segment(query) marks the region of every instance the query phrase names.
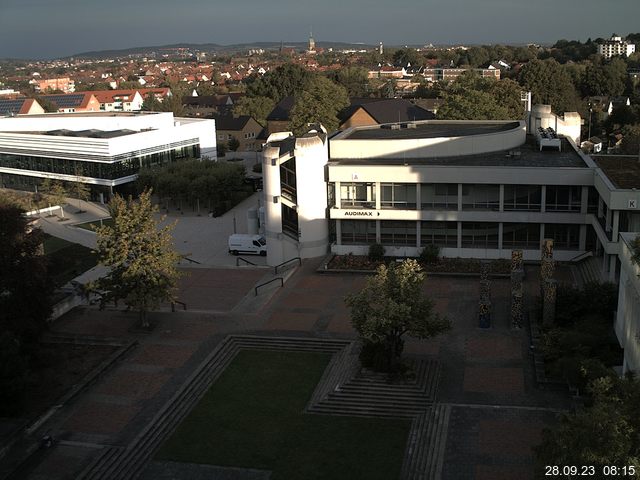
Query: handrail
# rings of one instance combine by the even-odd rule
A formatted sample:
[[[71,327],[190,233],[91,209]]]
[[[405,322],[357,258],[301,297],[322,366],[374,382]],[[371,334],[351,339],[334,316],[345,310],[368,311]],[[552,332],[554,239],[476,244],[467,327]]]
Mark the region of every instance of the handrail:
[[[274,267],[274,274],[277,274],[278,272],[278,268],[285,265],[286,264],[296,260],[298,260],[299,264],[300,267],[301,265],[301,258],[299,257],[295,257],[293,258],[288,260]]]
[[[241,257],[237,257],[236,260],[236,266],[239,266],[239,261],[242,261],[246,263],[247,264],[256,266],[258,265]]]
[[[181,254],[181,258],[190,262],[198,264],[201,264],[201,262],[199,262],[190,258],[187,257],[191,255],[191,253],[186,254],[182,255]]]
[[[281,284],[280,287],[283,287],[284,281],[282,277],[277,277],[275,278],[262,284],[258,285],[254,288],[255,294],[256,297],[258,294],[258,288],[265,286],[275,281],[277,281],[279,280]]]
[[[587,251],[582,253],[574,257],[569,260],[570,263],[576,263],[582,260],[593,256],[593,251],[589,250]]]
[[[187,307],[186,303],[176,300],[175,300],[171,302],[172,313],[173,312],[175,312],[175,304],[179,304],[182,305],[183,309],[183,310],[187,311]]]

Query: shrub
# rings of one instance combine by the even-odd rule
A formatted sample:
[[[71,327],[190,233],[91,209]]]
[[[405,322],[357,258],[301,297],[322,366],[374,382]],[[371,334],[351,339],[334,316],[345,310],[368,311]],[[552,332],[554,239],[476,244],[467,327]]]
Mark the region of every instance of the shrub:
[[[368,258],[372,261],[382,261],[385,253],[385,249],[383,245],[378,243],[369,245],[369,249]]]
[[[419,257],[419,261],[424,264],[433,264],[438,262],[440,253],[440,247],[433,244],[429,244],[424,247],[420,253]]]
[[[262,173],[263,167],[262,163],[261,162],[253,165],[252,170],[255,173]]]

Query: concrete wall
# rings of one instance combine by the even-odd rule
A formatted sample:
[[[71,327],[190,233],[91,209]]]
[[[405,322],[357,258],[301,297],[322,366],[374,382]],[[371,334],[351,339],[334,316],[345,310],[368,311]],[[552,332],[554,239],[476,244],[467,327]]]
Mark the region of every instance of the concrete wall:
[[[638,234],[632,233],[622,233],[621,250],[619,256],[621,265],[617,311],[615,321],[615,330],[620,344],[624,351],[624,372],[631,371],[640,372],[640,267],[631,261],[631,251],[630,242]]]

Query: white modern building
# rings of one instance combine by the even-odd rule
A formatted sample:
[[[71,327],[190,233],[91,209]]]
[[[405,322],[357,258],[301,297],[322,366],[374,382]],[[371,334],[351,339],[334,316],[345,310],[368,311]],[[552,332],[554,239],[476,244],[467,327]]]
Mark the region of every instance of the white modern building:
[[[619,256],[621,265],[620,273],[618,305],[616,314],[615,329],[620,344],[624,350],[623,372],[633,371],[640,372],[640,266],[632,262],[632,243],[638,233],[622,233],[620,237],[620,252]]]
[[[627,57],[631,55],[635,52],[635,44],[631,44],[625,41],[623,41],[621,37],[614,34],[611,38],[598,45],[598,54],[599,54],[608,59],[614,56],[622,55]]]
[[[114,113],[97,112],[93,113],[77,113],[29,115],[0,118],[0,185],[4,187],[29,190],[33,190],[46,178],[75,182],[80,181],[91,185],[93,198],[97,199],[112,194],[116,191],[125,192],[136,178],[141,167],[157,165],[192,158],[216,158],[216,133],[214,120],[183,118],[174,118],[171,112]]]

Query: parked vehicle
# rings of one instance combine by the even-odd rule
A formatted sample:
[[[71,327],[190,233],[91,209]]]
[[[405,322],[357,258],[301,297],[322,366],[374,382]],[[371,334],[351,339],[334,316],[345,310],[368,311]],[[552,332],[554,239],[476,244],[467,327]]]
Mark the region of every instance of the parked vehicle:
[[[228,241],[229,253],[236,255],[243,253],[247,253],[266,256],[267,252],[266,239],[261,235],[239,234],[234,234],[230,236]]]

